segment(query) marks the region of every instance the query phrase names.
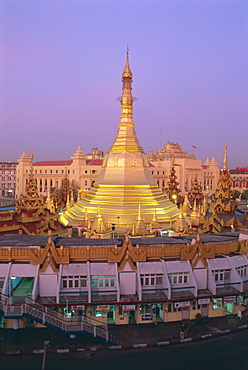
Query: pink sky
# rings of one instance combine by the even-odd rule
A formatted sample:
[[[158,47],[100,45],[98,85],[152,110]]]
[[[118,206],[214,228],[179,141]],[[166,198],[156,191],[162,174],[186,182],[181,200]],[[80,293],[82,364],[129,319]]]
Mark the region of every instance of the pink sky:
[[[0,2],[0,120],[1,124],[0,145],[0,160],[16,160],[25,148],[28,154],[31,145],[35,156],[34,160],[59,160],[70,159],[80,143],[83,152],[90,152],[92,147],[107,151],[116,134],[121,106],[115,99],[121,95],[121,74],[125,64],[126,45],[129,44],[131,69],[133,73],[133,95],[139,99],[134,104],[134,118],[139,141],[148,153],[151,148],[155,151],[168,142],[176,142],[191,153],[192,145],[196,146],[195,155],[202,160],[214,157],[222,165],[224,143],[228,145],[228,168],[248,166],[248,2],[244,0],[228,1],[198,0],[177,0],[159,1],[153,0],[87,1],[81,0],[47,1],[9,0]]]

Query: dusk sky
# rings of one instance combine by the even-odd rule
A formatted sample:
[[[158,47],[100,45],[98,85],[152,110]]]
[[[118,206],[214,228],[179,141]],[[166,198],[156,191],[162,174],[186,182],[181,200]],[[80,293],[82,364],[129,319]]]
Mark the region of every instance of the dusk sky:
[[[121,75],[125,65],[126,49],[129,44],[130,65],[133,75],[133,96],[138,99],[134,103],[134,120],[138,138],[145,151],[161,149],[168,141],[178,143],[191,154],[193,145],[198,148],[193,150],[197,158],[203,161],[214,156],[221,167],[223,162],[223,146],[228,144],[228,168],[248,166],[248,0],[242,0],[56,0],[0,0],[0,161],[16,161],[25,149],[27,155],[32,147],[35,160],[61,160],[70,159],[80,143],[83,152],[88,154],[94,146],[106,152],[114,140],[118,127],[121,104],[115,99],[122,94]]]

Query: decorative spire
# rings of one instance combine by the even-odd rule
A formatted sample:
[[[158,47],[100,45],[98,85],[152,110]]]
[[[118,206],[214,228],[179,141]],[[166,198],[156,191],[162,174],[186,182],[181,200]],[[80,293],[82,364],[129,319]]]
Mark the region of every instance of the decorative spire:
[[[126,60],[126,62],[124,70],[122,74],[122,83],[124,79],[124,78],[128,78],[131,79],[131,83],[132,81],[132,74],[129,64],[129,49],[127,44]]]
[[[196,177],[192,180],[191,185],[191,189],[188,194],[188,197],[191,204],[192,206],[194,203],[195,198],[198,206],[199,205],[201,204],[204,197],[201,187],[201,184],[200,186],[197,179],[197,175],[194,176]]]
[[[178,188],[178,184],[180,184],[176,181],[177,179],[176,172],[174,166],[174,153],[173,151],[172,158],[172,166],[170,171],[169,180],[167,184],[167,189],[166,187],[165,191],[169,199],[176,204],[177,204],[179,196],[180,191]]]
[[[191,206],[188,198],[188,194],[186,191],[182,207],[182,210],[184,214],[189,215],[191,210]]]
[[[132,97],[132,73],[129,64],[129,50],[127,46],[126,64],[122,74],[122,84],[123,82],[122,91],[122,97],[117,99],[121,101],[121,119],[120,124],[125,124],[129,123],[133,125],[133,108],[132,103],[136,99]]]
[[[32,164],[34,156],[32,150],[32,149],[31,147],[29,156],[30,162],[30,172],[32,175],[33,171],[33,162]]]
[[[138,220],[141,220],[141,204],[139,201],[138,214]]]
[[[125,67],[122,73],[122,96],[118,99],[121,104],[121,111],[117,134],[114,139],[113,143],[104,157],[103,165],[97,178],[89,191],[83,195],[79,201],[69,210],[64,213],[60,218],[65,224],[70,223],[81,224],[84,217],[85,208],[88,207],[88,217],[91,222],[97,214],[97,204],[100,204],[102,217],[107,226],[116,222],[116,215],[120,213],[121,217],[120,233],[124,232],[128,224],[139,232],[133,235],[142,235],[147,232],[146,227],[141,230],[137,223],[140,225],[145,223],[150,224],[153,216],[154,206],[156,206],[159,222],[163,227],[167,227],[170,219],[175,220],[178,214],[178,210],[176,206],[164,197],[154,178],[146,155],[136,135],[133,114],[132,80],[133,76],[129,64],[129,51],[127,48]],[[137,220],[137,210],[139,203],[145,220]],[[91,230],[97,230],[93,225]]]
[[[232,182],[230,178],[230,173],[227,167],[227,150],[228,148],[226,144],[224,147],[224,154],[223,169],[220,170],[220,174],[219,179],[217,183],[217,188],[215,193],[215,197],[221,199],[223,202],[223,200],[230,201],[230,199],[233,195],[232,184]]]
[[[227,168],[227,151],[228,147],[225,143],[224,150],[224,155],[223,166],[223,170],[226,170]]]

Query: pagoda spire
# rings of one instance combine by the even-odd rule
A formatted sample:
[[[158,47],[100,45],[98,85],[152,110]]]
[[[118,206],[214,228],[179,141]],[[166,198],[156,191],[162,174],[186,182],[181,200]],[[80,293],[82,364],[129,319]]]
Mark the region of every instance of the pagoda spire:
[[[133,113],[133,104],[132,87],[133,77],[129,63],[129,51],[127,48],[125,66],[121,76],[122,86],[122,95],[118,99],[121,104],[121,110],[117,133],[112,144],[104,157],[103,163],[98,177],[90,189],[86,194],[82,195],[80,199],[71,209],[66,211],[61,217],[62,222],[66,225],[69,223],[75,225],[81,224],[84,218],[85,208],[87,208],[90,223],[97,218],[97,214],[96,204],[101,205],[101,215],[103,222],[107,225],[114,224],[116,220],[116,214],[120,215],[121,219],[120,232],[124,232],[128,226],[134,230],[136,235],[141,235],[149,233],[145,225],[150,225],[153,217],[155,206],[158,221],[163,227],[167,227],[170,221],[174,221],[179,213],[176,205],[166,198],[158,186],[153,176],[148,159],[140,143],[136,134]],[[137,220],[137,205],[139,205],[144,221],[139,214]],[[98,231],[92,225],[91,229]]]
[[[135,99],[132,95],[132,84],[133,80],[132,78],[132,74],[129,63],[129,50],[127,46],[126,62],[125,67],[122,74],[122,96],[118,99],[121,103],[121,107],[120,126],[121,124],[125,125],[128,124],[133,126],[134,125],[133,118],[133,102]]]
[[[224,156],[223,167],[220,171],[220,174],[219,179],[217,183],[217,188],[215,194],[216,198],[219,198],[223,200],[231,200],[229,199],[233,196],[232,183],[232,182],[230,178],[230,173],[227,167],[227,150],[228,148],[226,144],[224,147]]]
[[[224,147],[224,155],[223,166],[223,170],[227,170],[227,151],[228,147],[226,144]]]

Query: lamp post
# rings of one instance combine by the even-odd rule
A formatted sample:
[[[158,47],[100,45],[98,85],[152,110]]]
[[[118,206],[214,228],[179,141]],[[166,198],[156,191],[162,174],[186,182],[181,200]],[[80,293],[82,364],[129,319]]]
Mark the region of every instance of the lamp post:
[[[12,280],[16,279],[16,277],[13,276],[9,277],[9,279],[8,293],[10,304],[14,303],[13,302],[12,291],[13,293],[13,284]]]
[[[112,224],[112,234],[113,240],[114,238],[115,224]]]
[[[120,234],[119,226],[119,222],[120,216],[117,216],[118,224],[118,239],[119,237],[119,232]]]

